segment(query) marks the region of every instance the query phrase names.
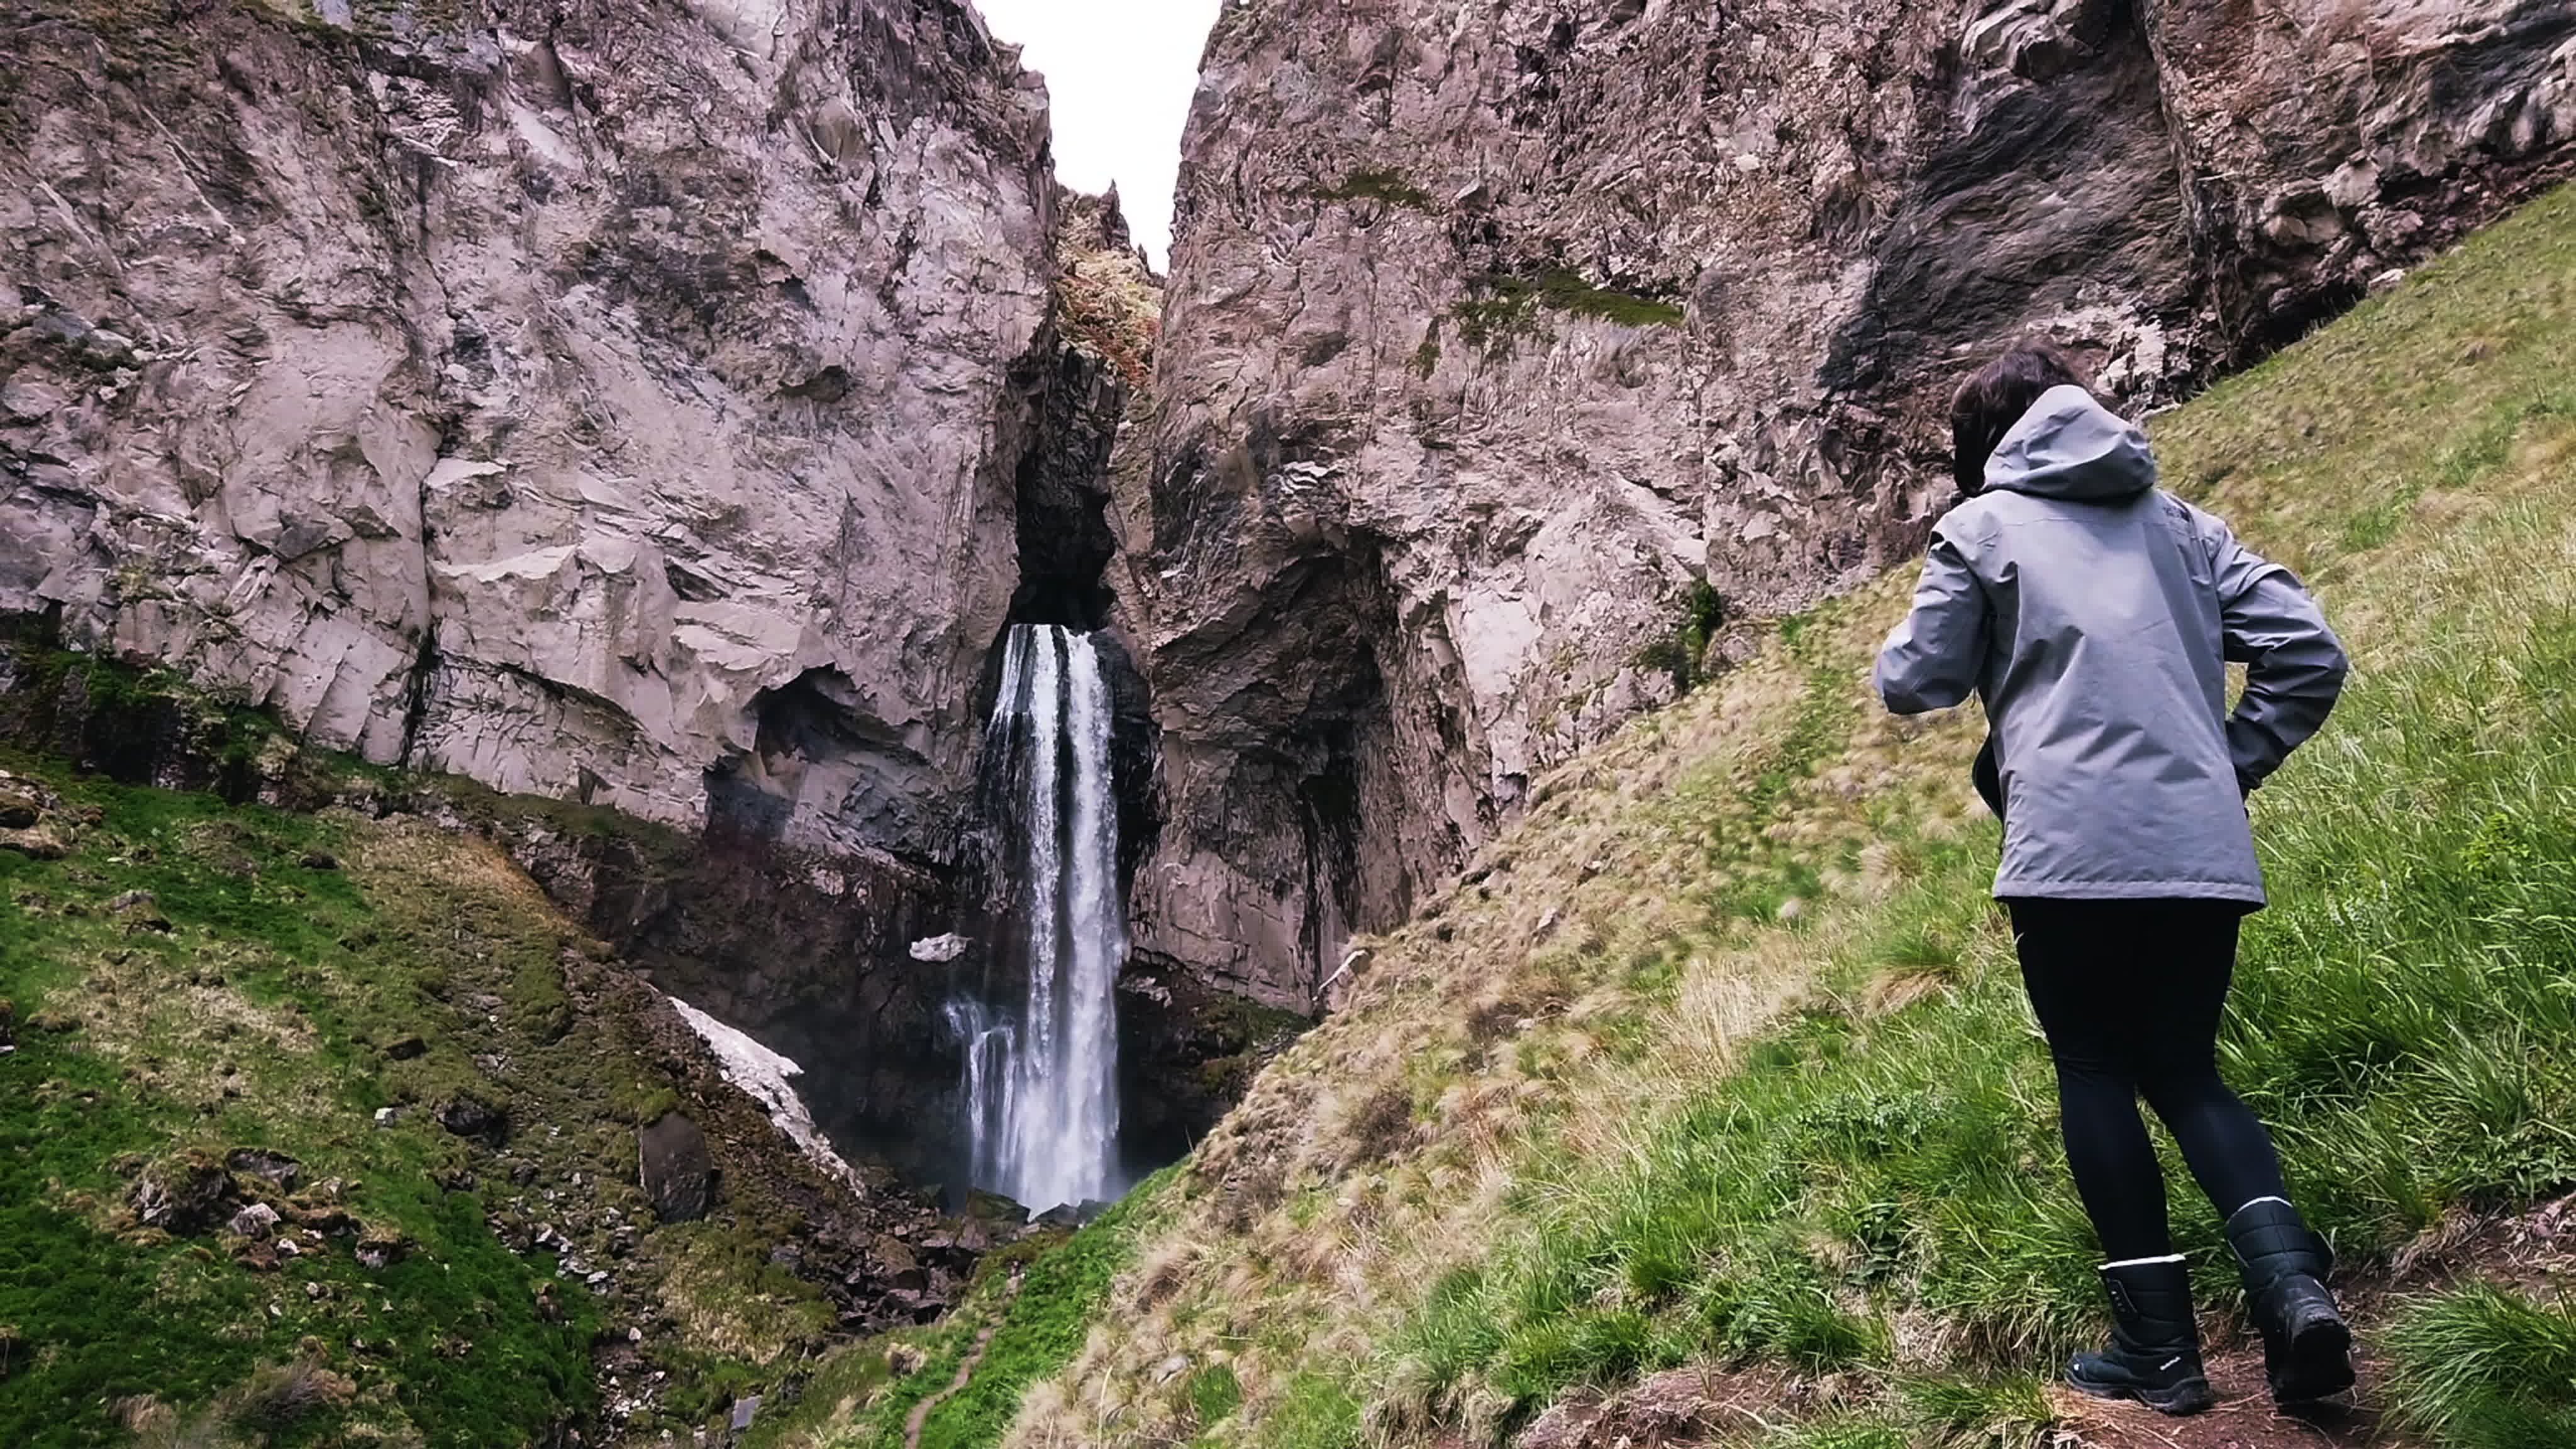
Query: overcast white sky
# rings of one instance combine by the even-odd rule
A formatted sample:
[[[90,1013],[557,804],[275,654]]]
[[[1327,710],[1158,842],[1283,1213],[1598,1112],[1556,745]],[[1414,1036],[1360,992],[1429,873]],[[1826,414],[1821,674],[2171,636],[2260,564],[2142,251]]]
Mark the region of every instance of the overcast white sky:
[[[1058,176],[1066,185],[1095,194],[1115,181],[1134,235],[1159,269],[1167,264],[1171,206],[1181,133],[1195,85],[1200,53],[1220,0],[974,0],[998,39],[1023,46],[1023,64],[1045,74],[1051,99]]]

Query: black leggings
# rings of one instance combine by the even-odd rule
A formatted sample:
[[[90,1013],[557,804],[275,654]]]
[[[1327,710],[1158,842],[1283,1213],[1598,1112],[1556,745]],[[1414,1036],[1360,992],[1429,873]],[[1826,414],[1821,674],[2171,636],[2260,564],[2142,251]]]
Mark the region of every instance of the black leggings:
[[[2223,1218],[2257,1198],[2286,1196],[2277,1154],[2266,1128],[2218,1076],[2214,1047],[2233,970],[2241,906],[2206,900],[2015,900],[2007,901],[2026,987],[2055,1061],[2066,1150],[2077,1189],[2110,1261],[2155,1257],[2171,1253],[2162,1170],[2136,1106],[2141,1094],[2171,1131],[2201,1187]]]

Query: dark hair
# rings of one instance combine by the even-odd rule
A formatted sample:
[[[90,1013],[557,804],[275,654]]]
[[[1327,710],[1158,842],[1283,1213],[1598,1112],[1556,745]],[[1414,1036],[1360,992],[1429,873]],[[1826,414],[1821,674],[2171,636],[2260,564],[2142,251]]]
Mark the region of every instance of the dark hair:
[[[2020,342],[1967,379],[1954,396],[1951,413],[1954,448],[1954,478],[1961,493],[1972,496],[1982,491],[1985,466],[2003,439],[2044,393],[2058,386],[2087,386],[2073,358],[2050,342],[2033,339]]]

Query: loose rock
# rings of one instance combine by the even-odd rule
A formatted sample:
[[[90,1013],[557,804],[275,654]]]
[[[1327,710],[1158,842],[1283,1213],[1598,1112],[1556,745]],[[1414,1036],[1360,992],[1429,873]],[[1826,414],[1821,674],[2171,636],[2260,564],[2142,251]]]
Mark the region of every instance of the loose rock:
[[[461,1093],[437,1107],[436,1118],[442,1127],[454,1135],[495,1147],[506,1141],[510,1130],[510,1121],[506,1110],[470,1092]]]
[[[193,1154],[146,1169],[130,1193],[129,1201],[140,1224],[184,1236],[204,1231],[230,1218],[231,1178],[221,1163]]]
[[[240,1148],[226,1155],[226,1165],[230,1170],[267,1181],[286,1191],[292,1192],[301,1176],[302,1166],[295,1158],[273,1150],[257,1148]]]
[[[713,1207],[717,1172],[701,1129],[683,1115],[670,1112],[638,1133],[640,1183],[659,1220],[668,1223],[702,1219]]]
[[[266,1239],[275,1231],[281,1220],[275,1209],[264,1203],[255,1202],[244,1207],[234,1214],[228,1226],[230,1231],[239,1236],[254,1240]]]
[[[110,913],[124,920],[129,930],[148,930],[166,933],[173,929],[173,923],[158,907],[156,897],[148,891],[135,890],[122,893],[109,902]]]

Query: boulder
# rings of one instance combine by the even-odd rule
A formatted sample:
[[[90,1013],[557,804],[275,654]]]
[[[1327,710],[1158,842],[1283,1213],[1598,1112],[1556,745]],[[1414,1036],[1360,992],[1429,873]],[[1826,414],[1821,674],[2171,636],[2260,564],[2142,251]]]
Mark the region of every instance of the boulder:
[[[274,1233],[281,1220],[277,1210],[264,1203],[253,1202],[239,1209],[232,1217],[228,1226],[230,1231],[240,1237],[255,1240],[264,1240]]]
[[[46,825],[41,824],[35,827],[21,830],[0,830],[0,850],[7,850],[38,860],[61,860],[69,853],[69,842],[58,832]]]
[[[261,1148],[238,1148],[226,1156],[226,1166],[232,1171],[271,1183],[283,1191],[292,1192],[301,1178],[302,1167],[297,1159],[277,1151]]]
[[[718,1174],[702,1131],[686,1117],[673,1111],[638,1132],[639,1182],[658,1219],[666,1224],[704,1218],[714,1205]]]
[[[222,1164],[206,1156],[193,1153],[147,1168],[138,1179],[128,1199],[140,1224],[182,1236],[200,1233],[228,1220],[232,1214],[232,1179]]]
[[[511,1126],[507,1110],[471,1092],[461,1092],[436,1108],[436,1118],[443,1128],[454,1135],[496,1148],[507,1140]]]

